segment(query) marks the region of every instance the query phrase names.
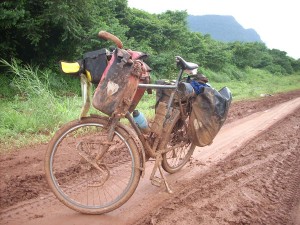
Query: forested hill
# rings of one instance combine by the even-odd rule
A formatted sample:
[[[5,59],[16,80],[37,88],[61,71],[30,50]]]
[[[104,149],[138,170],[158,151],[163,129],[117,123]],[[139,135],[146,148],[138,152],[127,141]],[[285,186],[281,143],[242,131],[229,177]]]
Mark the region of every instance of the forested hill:
[[[212,38],[219,41],[228,42],[238,41],[245,42],[262,42],[262,41],[258,33],[253,29],[245,29],[237,22],[233,16],[210,15],[198,16],[188,15],[188,25],[191,31],[198,32],[205,34],[210,34]]]

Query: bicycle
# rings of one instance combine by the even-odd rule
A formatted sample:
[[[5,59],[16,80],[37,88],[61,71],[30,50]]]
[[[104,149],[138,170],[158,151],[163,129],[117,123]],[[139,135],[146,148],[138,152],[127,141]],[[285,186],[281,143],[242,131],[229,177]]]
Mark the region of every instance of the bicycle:
[[[84,99],[83,106],[79,120],[72,121],[62,126],[55,134],[48,146],[45,158],[45,168],[46,178],[51,189],[57,198],[68,207],[79,212],[89,214],[100,214],[109,212],[121,206],[132,196],[138,185],[140,178],[144,176],[146,162],[152,157],[155,161],[150,178],[152,184],[158,186],[164,183],[167,191],[172,193],[162,169],[169,173],[174,173],[180,170],[189,160],[195,148],[187,136],[188,119],[191,111],[191,99],[194,93],[186,91],[186,81],[183,77],[183,72],[193,73],[199,68],[197,64],[187,62],[177,55],[176,62],[180,69],[177,78],[173,84],[139,84],[139,89],[156,89],[166,95],[157,101],[155,119],[157,125],[151,125],[149,133],[144,134],[135,122],[130,112],[128,110],[123,117],[129,121],[130,126],[120,123],[120,117],[112,117],[97,115],[87,116],[90,103],[89,93],[91,85],[84,74],[81,74],[81,81]],[[115,36],[106,32],[100,32],[99,37],[113,41],[119,47],[123,47],[121,41]],[[160,178],[155,174],[159,172]]]

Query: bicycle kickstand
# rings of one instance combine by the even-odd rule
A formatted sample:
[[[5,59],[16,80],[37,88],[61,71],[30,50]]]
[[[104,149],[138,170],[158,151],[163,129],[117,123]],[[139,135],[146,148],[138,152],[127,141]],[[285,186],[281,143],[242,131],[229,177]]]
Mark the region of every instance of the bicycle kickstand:
[[[150,178],[152,185],[159,187],[161,186],[161,182],[163,179],[167,192],[171,194],[174,192],[170,189],[170,188],[167,181],[165,176],[162,171],[162,165],[161,167],[162,157],[159,153],[156,157],[155,162],[155,164],[152,171]],[[162,178],[155,176],[155,174],[157,170],[158,167],[161,177]]]

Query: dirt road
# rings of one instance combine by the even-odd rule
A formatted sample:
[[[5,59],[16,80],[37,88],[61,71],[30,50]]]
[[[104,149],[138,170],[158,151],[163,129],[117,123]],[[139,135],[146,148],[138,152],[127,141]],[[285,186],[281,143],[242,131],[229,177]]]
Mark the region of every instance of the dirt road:
[[[50,193],[44,179],[43,166],[43,157],[47,145],[39,145],[0,155],[0,169],[2,181],[0,187],[1,194],[0,205],[1,212],[0,217],[1,224],[169,224],[300,224],[300,149],[299,145],[300,135],[300,91],[278,95],[254,101],[238,102],[232,105],[227,124],[223,127],[212,145],[204,148],[197,148],[189,164],[178,173],[166,176],[175,194],[166,194],[163,187],[159,188],[152,186],[148,180],[152,162],[148,162],[146,168],[146,176],[141,181],[134,195],[125,205],[111,213],[93,216],[79,214],[65,207]]]

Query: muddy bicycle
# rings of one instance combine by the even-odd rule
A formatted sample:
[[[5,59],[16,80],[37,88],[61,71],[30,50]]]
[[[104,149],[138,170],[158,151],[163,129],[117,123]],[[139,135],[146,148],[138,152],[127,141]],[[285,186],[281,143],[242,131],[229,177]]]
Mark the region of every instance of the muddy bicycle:
[[[100,214],[109,212],[121,206],[132,196],[145,172],[145,163],[151,158],[155,161],[150,178],[152,184],[158,186],[164,184],[168,193],[172,192],[165,177],[163,170],[169,173],[174,173],[180,170],[189,160],[194,151],[195,146],[188,137],[188,118],[191,112],[191,99],[195,93],[183,77],[184,72],[191,74],[197,70],[197,64],[187,62],[177,55],[176,60],[179,70],[177,78],[173,83],[148,84],[148,76],[142,76],[150,70],[143,62],[143,54],[129,50],[124,53],[122,43],[116,36],[106,32],[100,32],[99,37],[113,41],[118,47],[104,52],[106,57],[110,58],[104,74],[108,71],[108,67],[115,65],[123,64],[121,71],[117,69],[112,72],[110,78],[102,78],[95,92],[99,91],[98,100],[93,101],[93,105],[102,104],[102,112],[107,115],[87,115],[91,101],[90,97],[91,87],[88,77],[89,72],[80,73],[84,102],[80,117],[80,119],[69,122],[60,128],[49,143],[45,158],[45,168],[46,178],[52,191],[59,200],[71,209],[88,214]],[[132,114],[145,90],[156,89],[159,94],[155,107],[155,115],[154,122],[146,129],[138,124]],[[124,64],[129,63],[128,75],[120,76],[121,72],[125,70]],[[125,117],[129,122],[125,125],[119,121]],[[130,56],[125,63],[125,55],[129,52]],[[125,79],[134,81],[126,81],[123,86]],[[117,84],[111,82],[115,79]],[[123,87],[116,91],[117,87]],[[106,95],[106,99],[100,99]]]

